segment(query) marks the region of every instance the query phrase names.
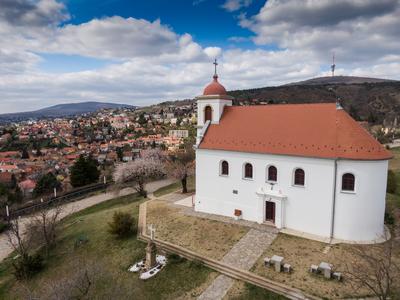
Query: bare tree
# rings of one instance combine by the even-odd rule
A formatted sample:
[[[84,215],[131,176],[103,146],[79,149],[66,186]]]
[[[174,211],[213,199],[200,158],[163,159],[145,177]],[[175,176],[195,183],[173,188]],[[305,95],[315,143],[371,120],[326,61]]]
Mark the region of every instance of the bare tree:
[[[29,233],[27,237],[33,239],[31,242],[32,245],[36,244],[36,246],[45,246],[46,256],[48,256],[50,248],[55,244],[59,225],[60,217],[62,212],[62,208],[59,204],[54,207],[47,207],[41,210],[38,214],[34,215],[32,220],[29,225]]]
[[[188,177],[194,174],[195,168],[195,154],[192,145],[188,144],[184,148],[171,155],[170,156],[167,165],[168,175],[172,177],[181,181],[182,189],[182,193],[188,193],[187,186],[187,181]]]
[[[145,189],[145,185],[150,181],[155,179],[160,178],[165,175],[163,164],[159,161],[155,159],[140,158],[133,161],[126,163],[118,165],[115,170],[114,175],[114,181],[118,184],[129,182],[134,183],[134,187],[139,194],[147,198],[147,193]]]
[[[90,294],[98,279],[104,275],[103,267],[98,260],[92,261],[88,261],[88,259],[84,257],[78,257],[72,261],[68,274],[62,276],[57,280],[53,280],[46,282],[38,289],[34,291],[30,289],[22,283],[20,283],[20,297],[24,299],[56,299],[60,300],[79,299],[91,299]]]
[[[20,218],[16,218],[14,219],[10,219],[9,222],[9,229],[6,233],[7,235],[8,241],[12,248],[23,258],[27,257],[29,253],[29,244],[30,240],[24,238],[24,234],[22,230],[22,227],[20,223]]]
[[[399,289],[400,266],[394,255],[395,244],[395,240],[392,239],[380,245],[369,246],[361,245],[349,247],[349,252],[351,256],[355,258],[350,262],[344,262],[343,264],[345,269],[344,273],[355,291],[363,287],[368,289],[379,299],[384,300],[389,299],[395,289]]]

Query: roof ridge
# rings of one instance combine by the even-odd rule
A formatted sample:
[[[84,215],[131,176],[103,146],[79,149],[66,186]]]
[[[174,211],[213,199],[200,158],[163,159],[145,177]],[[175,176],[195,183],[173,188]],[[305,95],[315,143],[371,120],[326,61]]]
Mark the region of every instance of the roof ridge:
[[[336,107],[336,103],[334,102],[319,102],[315,103],[282,103],[270,104],[250,105],[233,105],[229,107],[240,108],[245,108],[252,107],[250,108],[257,107],[267,107],[286,106],[318,106],[322,105],[331,106],[335,105]]]

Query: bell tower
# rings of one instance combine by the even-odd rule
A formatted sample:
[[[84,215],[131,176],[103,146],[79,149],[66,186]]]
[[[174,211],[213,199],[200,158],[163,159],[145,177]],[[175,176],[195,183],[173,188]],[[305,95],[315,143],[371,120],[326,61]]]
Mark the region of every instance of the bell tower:
[[[225,106],[231,106],[232,104],[233,97],[227,95],[226,88],[218,82],[217,67],[218,64],[216,58],[213,63],[214,65],[214,73],[212,82],[206,86],[203,92],[203,95],[196,97],[197,105],[197,146],[201,141],[202,137],[210,124],[218,124],[222,116]]]

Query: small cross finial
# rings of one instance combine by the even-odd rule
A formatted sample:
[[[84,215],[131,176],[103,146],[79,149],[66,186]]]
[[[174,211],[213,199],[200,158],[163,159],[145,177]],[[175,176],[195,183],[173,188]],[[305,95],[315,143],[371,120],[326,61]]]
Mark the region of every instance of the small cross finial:
[[[217,60],[216,57],[213,63],[215,68],[215,71],[214,76],[217,76],[217,68],[218,62],[217,64]]]
[[[152,224],[147,228],[149,228],[150,234],[151,241],[152,240],[154,240],[155,232],[155,228],[153,224]]]

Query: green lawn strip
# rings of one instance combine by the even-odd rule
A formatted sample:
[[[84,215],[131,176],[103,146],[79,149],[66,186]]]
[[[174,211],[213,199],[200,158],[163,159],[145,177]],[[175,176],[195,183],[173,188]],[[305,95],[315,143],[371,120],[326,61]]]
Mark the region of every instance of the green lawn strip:
[[[156,197],[160,197],[162,196],[182,189],[182,186],[180,181],[178,181],[171,184],[161,188],[154,192],[154,194]],[[195,190],[195,180],[194,176],[192,176],[188,178],[187,183],[187,187],[189,192],[191,192]]]
[[[395,208],[396,208],[400,209],[400,195],[396,194],[392,194],[388,193],[387,196],[386,201],[387,199],[387,207],[391,210]]]
[[[142,299],[173,299],[191,290],[205,281],[212,271],[204,266],[199,266],[185,260],[168,264],[165,269],[155,277],[147,281],[143,281],[138,278],[138,274],[127,272],[128,267],[144,257],[146,244],[137,240],[135,236],[125,239],[117,239],[108,232],[108,225],[114,212],[118,211],[131,212],[137,221],[138,215],[138,207],[143,199],[135,195],[131,195],[113,199],[83,210],[65,218],[62,222],[62,228],[58,243],[51,253],[50,257],[46,260],[45,269],[25,284],[35,292],[43,294],[43,288],[50,282],[61,282],[66,279],[73,278],[78,266],[86,265],[98,268],[93,279],[93,284],[91,288],[89,298],[105,298],[114,296],[123,299],[133,298]],[[18,285],[12,274],[12,267],[9,261],[0,264],[0,299],[20,298]],[[79,246],[75,245],[78,240],[86,241]]]
[[[393,160],[392,158],[389,162],[389,168],[396,172],[400,170],[400,147],[399,147],[389,150],[391,151],[393,155]]]
[[[276,294],[272,292],[257,286],[247,283],[245,283],[245,295],[240,299],[267,300],[282,300],[287,299],[286,297],[279,295]]]
[[[154,195],[157,197],[159,197],[176,191],[180,189],[181,187],[181,183],[178,181],[166,186],[161,188],[154,192]]]
[[[98,212],[98,211],[105,210],[121,206],[127,205],[140,200],[144,198],[139,196],[135,193],[136,194],[132,194],[115,198],[99,203],[79,211],[66,217],[65,218],[64,220],[72,219],[76,219],[78,217]]]

